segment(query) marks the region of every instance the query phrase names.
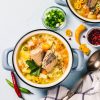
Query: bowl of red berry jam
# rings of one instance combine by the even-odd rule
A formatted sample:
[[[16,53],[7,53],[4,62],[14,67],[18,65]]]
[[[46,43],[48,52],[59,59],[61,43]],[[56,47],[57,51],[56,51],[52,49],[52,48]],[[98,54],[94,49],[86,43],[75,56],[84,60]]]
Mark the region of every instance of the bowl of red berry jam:
[[[87,35],[87,39],[88,43],[94,47],[99,47],[100,49],[100,27],[98,27],[90,29]]]

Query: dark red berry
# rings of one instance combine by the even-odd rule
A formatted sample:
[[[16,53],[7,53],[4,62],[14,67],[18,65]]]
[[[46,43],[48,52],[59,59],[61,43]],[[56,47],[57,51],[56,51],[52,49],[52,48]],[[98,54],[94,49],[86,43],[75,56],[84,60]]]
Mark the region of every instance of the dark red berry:
[[[71,40],[71,38],[68,39]]]
[[[83,37],[84,38],[86,38],[84,34]]]

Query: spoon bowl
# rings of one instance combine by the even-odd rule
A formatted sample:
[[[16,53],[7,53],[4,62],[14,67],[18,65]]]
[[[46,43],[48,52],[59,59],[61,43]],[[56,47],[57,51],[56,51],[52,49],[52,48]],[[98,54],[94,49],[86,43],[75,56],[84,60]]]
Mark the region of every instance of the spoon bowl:
[[[87,64],[87,68],[89,72],[92,71],[94,71],[100,69],[100,50],[98,50],[92,54],[88,60]]]

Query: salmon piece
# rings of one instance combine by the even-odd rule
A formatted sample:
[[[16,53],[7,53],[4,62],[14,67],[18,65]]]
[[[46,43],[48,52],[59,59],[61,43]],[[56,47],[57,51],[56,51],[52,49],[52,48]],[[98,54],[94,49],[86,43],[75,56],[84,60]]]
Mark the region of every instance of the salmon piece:
[[[42,65],[42,61],[44,56],[44,50],[43,52],[42,48],[39,47],[33,50],[31,50],[30,55],[32,60],[34,60],[37,65],[40,66]]]
[[[51,72],[54,67],[57,63],[57,58],[54,53],[53,51],[49,50],[48,50],[43,60],[42,64],[42,68],[44,68],[47,72]]]
[[[88,0],[88,6],[91,8],[95,7],[96,3],[97,5],[98,0]]]
[[[31,39],[30,41],[28,41],[27,45],[29,49],[34,47],[35,45]]]

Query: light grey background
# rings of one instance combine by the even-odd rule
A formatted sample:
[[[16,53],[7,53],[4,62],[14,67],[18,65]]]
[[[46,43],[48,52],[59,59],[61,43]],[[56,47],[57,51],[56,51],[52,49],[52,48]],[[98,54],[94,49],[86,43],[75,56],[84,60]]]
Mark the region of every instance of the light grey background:
[[[4,50],[5,49],[10,47],[14,47],[14,46],[16,43],[20,38],[22,36],[26,33],[32,30],[40,28],[44,28],[44,26],[42,24],[41,18],[43,13],[45,9],[51,6],[59,6],[54,3],[54,0],[0,0],[0,100],[19,100],[15,93],[13,89],[9,87],[7,83],[5,81],[6,78],[11,79],[10,72],[7,71],[3,69],[3,67],[1,63],[2,59],[2,54]],[[79,21],[76,17],[75,18],[72,14],[66,7],[61,7],[66,11],[67,17],[67,24],[66,28],[65,28],[61,31],[58,32],[62,34],[62,35],[66,37],[70,44],[73,48],[78,48],[78,44],[76,44],[74,38],[72,38],[72,41],[69,41],[67,37],[65,35],[65,29],[70,28],[72,29],[73,33],[74,33],[76,27],[83,22]],[[25,95],[24,94],[25,100],[39,100],[40,97],[43,96],[43,91],[35,88],[30,87],[25,84],[18,79],[20,84],[21,85],[28,88],[29,89],[36,94],[34,95]],[[89,47],[91,48],[92,52],[93,52],[97,49]],[[86,43],[85,39],[80,40],[85,42],[83,43]],[[87,24],[87,26],[89,30],[89,26]],[[87,57],[84,58],[87,59]],[[11,62],[11,59],[10,60]]]

